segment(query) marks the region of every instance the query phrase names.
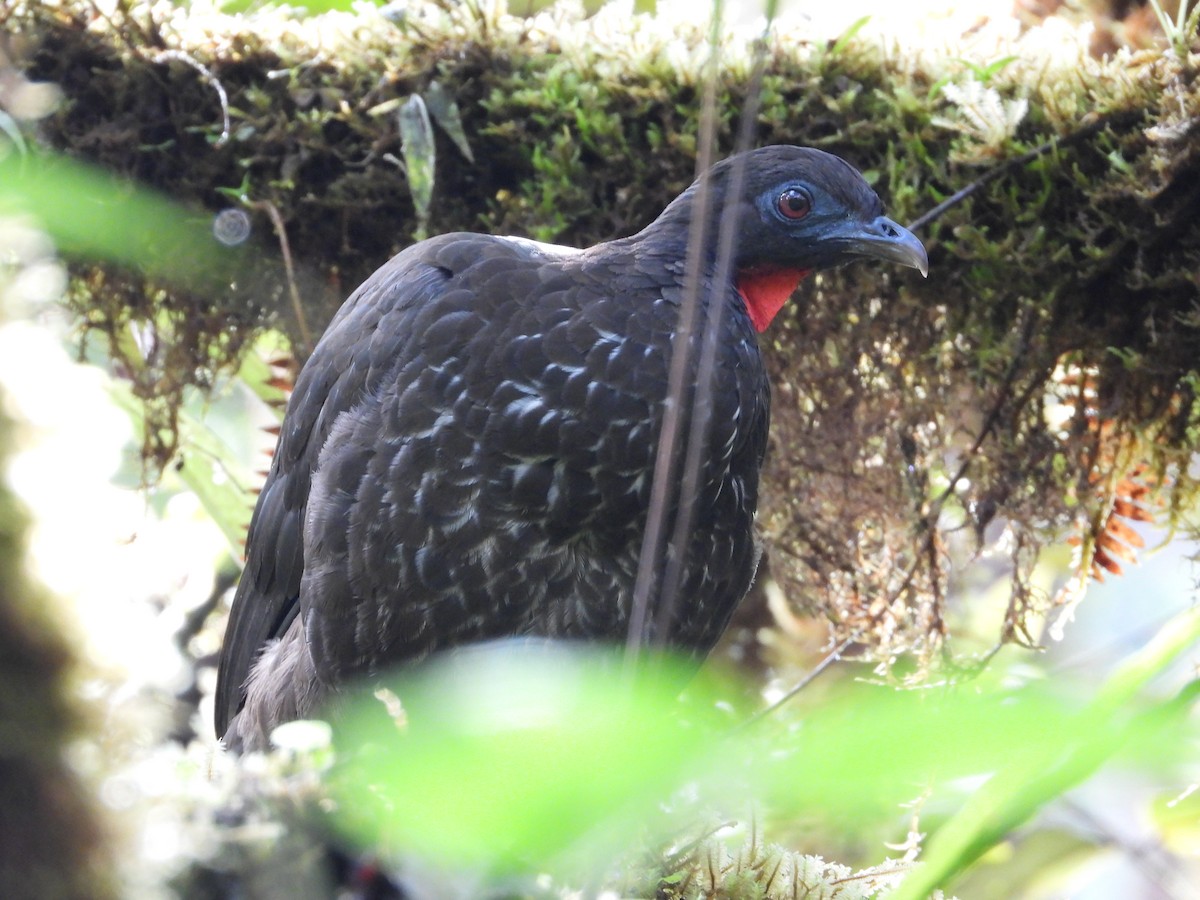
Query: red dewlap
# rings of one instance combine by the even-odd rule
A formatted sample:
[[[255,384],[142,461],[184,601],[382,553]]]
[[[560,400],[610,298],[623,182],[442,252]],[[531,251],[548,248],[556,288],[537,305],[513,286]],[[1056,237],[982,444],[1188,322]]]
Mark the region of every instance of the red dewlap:
[[[754,328],[759,332],[764,331],[795,290],[800,281],[809,274],[811,270],[784,269],[748,269],[740,271],[736,283],[737,289],[745,303]]]

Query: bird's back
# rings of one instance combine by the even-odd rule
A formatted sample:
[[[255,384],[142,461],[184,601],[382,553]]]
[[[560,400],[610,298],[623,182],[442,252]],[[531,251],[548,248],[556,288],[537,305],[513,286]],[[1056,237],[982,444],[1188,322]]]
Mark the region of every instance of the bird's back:
[[[657,248],[628,239],[579,252],[507,238],[449,234],[411,247],[382,267],[346,302],[297,380],[272,467],[248,535],[247,560],[221,657],[216,716],[220,734],[237,712],[255,659],[271,640],[297,634],[292,652],[324,687],[459,643],[519,634],[623,640],[626,632],[667,388],[671,341],[683,299],[678,248]],[[706,653],[749,585],[755,564],[751,528],[767,425],[767,385],[752,328],[735,296],[721,297],[726,306],[713,393],[699,399],[711,407],[713,424],[689,546],[678,614],[662,638]]]

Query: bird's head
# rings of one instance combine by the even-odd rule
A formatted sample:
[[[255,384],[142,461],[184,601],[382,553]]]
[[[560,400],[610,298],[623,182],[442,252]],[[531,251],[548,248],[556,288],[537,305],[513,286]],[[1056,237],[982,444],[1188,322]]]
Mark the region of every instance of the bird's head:
[[[723,224],[736,221],[734,259],[737,285],[755,327],[760,331],[767,326],[804,276],[815,270],[830,268],[861,259],[877,259],[913,267],[925,275],[929,264],[924,246],[911,232],[884,215],[881,200],[856,169],[838,157],[816,149],[791,146],[770,146],[734,156],[715,165],[677,201],[689,218],[699,185],[704,181],[711,192],[711,208]]]

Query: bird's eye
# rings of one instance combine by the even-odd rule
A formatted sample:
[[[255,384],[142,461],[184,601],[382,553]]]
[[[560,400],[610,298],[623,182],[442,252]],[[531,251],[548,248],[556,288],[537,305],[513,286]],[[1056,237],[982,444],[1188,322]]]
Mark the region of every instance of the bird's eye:
[[[781,193],[777,200],[777,210],[785,219],[798,220],[803,218],[810,212],[812,204],[811,199],[807,193],[797,188],[788,188]]]

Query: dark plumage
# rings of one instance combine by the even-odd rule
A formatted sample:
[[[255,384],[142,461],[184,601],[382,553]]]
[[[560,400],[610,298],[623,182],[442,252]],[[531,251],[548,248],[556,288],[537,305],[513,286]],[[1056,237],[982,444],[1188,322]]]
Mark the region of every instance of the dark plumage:
[[[418,243],[394,257],[355,291],[336,316],[297,380],[272,466],[249,531],[246,561],[221,655],[215,724],[231,745],[262,746],[273,725],[301,716],[348,679],[458,644],[520,634],[622,641],[626,635],[667,391],[672,337],[684,298],[685,254],[699,180],[640,233],[581,251],[506,237],[453,233]],[[720,163],[704,176],[723,227],[736,227],[732,274],[718,284],[715,227],[701,254],[700,322],[723,303],[706,445],[688,546],[668,549],[685,562],[674,614],[654,639],[702,656],[711,649],[752,580],[758,556],[752,530],[769,417],[769,389],[756,338],[805,273],[866,256],[926,269],[925,252],[914,236],[882,215],[882,203],[853,167],[821,150],[767,147]],[[725,196],[740,164],[745,178],[735,203]]]

